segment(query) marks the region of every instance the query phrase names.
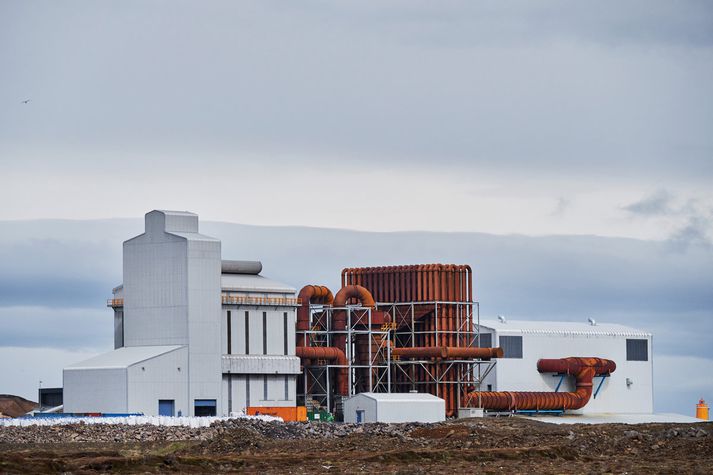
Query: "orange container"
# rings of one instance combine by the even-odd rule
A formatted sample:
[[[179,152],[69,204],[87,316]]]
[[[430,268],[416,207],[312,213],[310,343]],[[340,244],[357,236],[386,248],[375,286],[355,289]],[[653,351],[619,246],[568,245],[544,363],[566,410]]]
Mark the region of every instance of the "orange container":
[[[254,407],[247,407],[247,415],[267,415],[282,418],[285,422],[292,421],[307,421],[307,412],[305,406],[287,407]]]
[[[704,420],[708,420],[709,418],[709,408],[708,406],[703,399],[700,399],[699,402],[696,407],[696,418]]]

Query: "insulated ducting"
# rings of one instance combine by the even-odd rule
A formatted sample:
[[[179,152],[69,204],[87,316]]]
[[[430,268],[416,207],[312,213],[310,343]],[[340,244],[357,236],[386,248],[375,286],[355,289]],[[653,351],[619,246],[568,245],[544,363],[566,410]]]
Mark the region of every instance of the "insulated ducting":
[[[336,391],[339,395],[348,396],[348,371],[346,367],[348,364],[347,359],[344,353],[341,349],[333,347],[310,347],[298,346],[296,349],[296,356],[300,357],[303,361],[308,360],[323,360],[332,361],[341,366],[337,372],[338,377],[336,383],[337,386]]]
[[[225,274],[239,274],[258,275],[262,270],[262,263],[259,261],[231,260],[221,260],[221,272]]]
[[[300,291],[298,297],[300,301],[300,306],[297,311],[297,346],[305,346],[309,345],[309,337],[305,340],[305,336],[302,332],[310,330],[309,322],[310,316],[310,304],[316,304],[331,305],[334,299],[331,291],[326,286],[314,285],[306,285]]]
[[[575,392],[512,392],[508,391],[500,392],[472,392],[468,394],[469,406],[493,410],[553,410],[580,409],[586,405],[590,399],[592,394],[593,378],[598,375],[608,375],[615,371],[616,365],[614,361],[601,358],[590,357],[584,358],[574,357],[559,359],[542,359],[538,361],[537,368],[539,372],[553,372],[575,376]]]
[[[449,359],[480,359],[503,358],[503,348],[450,347],[445,347],[436,346],[432,347],[413,347],[393,348],[392,355],[402,358],[426,358]]]

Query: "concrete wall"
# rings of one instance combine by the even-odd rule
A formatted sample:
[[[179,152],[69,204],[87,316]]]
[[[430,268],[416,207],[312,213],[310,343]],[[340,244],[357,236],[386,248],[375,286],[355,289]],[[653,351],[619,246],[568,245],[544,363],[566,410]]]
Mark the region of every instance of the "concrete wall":
[[[554,391],[560,378],[549,374],[542,374],[537,371],[537,361],[541,358],[560,358],[574,356],[594,356],[613,360],[617,365],[616,371],[610,377],[606,378],[596,399],[592,398],[580,412],[585,413],[611,412],[616,413],[653,413],[652,350],[650,337],[648,351],[649,361],[626,361],[626,338],[643,338],[608,335],[570,335],[506,333],[498,332],[497,337],[501,335],[521,335],[523,339],[523,359],[498,358],[494,371],[484,381],[481,389],[485,390],[488,384],[493,384],[493,390],[502,391]],[[566,377],[560,391],[574,391],[574,377]],[[595,391],[601,378],[595,378],[594,385]],[[629,387],[626,383],[627,377],[633,382]],[[493,338],[494,345],[498,344],[497,338]]]
[[[221,270],[221,246],[219,241],[192,239],[188,241],[188,273],[187,277],[188,301],[189,365],[190,399],[217,399],[217,413],[222,413],[221,388],[221,286],[220,282]]]
[[[292,407],[296,405],[296,375],[273,375],[223,374],[222,395],[224,402],[222,415],[227,415],[231,412],[242,412],[249,406],[262,407]],[[267,399],[265,399],[265,376],[267,380]],[[287,383],[287,398],[285,398],[285,387]],[[250,392],[248,399],[248,379]]]
[[[192,402],[189,398],[188,387],[188,349],[184,347],[133,365],[127,369],[128,391],[128,406],[132,412],[141,412],[147,415],[158,415],[158,403],[159,399],[174,400],[176,414],[189,415],[192,410]]]
[[[122,368],[83,369],[64,369],[63,373],[64,403],[64,413],[85,413],[89,412],[114,413],[128,413],[127,382],[127,370]]]
[[[188,362],[184,369],[188,374],[188,395],[190,411],[187,415],[193,415],[193,399],[216,399],[221,413],[221,299],[221,241],[198,234],[198,216],[189,213],[153,211],[146,215],[146,233],[124,242],[123,288],[124,298],[124,346],[163,345],[188,345]]]

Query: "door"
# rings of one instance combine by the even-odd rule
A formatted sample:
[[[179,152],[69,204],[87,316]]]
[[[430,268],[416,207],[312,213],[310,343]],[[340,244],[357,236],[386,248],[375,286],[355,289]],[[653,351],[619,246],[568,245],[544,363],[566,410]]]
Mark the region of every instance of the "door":
[[[357,410],[356,413],[356,423],[363,423],[364,421],[364,410]]]
[[[174,416],[175,412],[175,400],[159,400],[159,411],[158,409],[159,416]]]

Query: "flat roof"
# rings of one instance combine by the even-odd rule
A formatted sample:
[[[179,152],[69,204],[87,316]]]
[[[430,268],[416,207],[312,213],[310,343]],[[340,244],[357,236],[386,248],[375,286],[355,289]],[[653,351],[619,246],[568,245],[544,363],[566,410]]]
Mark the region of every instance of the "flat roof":
[[[183,347],[180,345],[163,345],[159,346],[144,346],[126,347],[120,348],[110,352],[101,354],[94,357],[66,367],[65,369],[124,369],[150,359],[173,351]]]
[[[428,393],[383,393],[363,392],[352,397],[363,396],[378,401],[401,402],[425,401],[429,402],[436,401],[444,401],[443,399]]]
[[[486,329],[491,329],[501,333],[544,334],[571,334],[613,336],[627,336],[652,337],[651,333],[640,330],[630,327],[618,324],[606,323],[598,323],[595,325],[585,322],[547,321],[525,320],[508,320],[504,323],[499,320],[481,319],[480,326]]]
[[[289,285],[259,275],[249,274],[221,274],[221,287],[223,291],[267,292],[280,293],[295,293],[296,289]]]

